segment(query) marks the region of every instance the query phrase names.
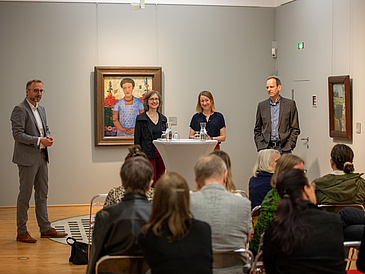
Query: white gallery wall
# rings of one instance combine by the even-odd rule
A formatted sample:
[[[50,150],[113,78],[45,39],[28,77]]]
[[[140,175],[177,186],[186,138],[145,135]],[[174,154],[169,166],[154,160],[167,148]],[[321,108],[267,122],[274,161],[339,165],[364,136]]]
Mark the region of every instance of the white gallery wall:
[[[94,147],[94,66],[162,66],[163,72],[164,115],[177,117],[178,125],[172,129],[179,131],[182,138],[187,138],[190,120],[195,111],[198,93],[205,89],[210,90],[215,98],[217,110],[225,114],[227,127],[227,140],[221,147],[231,155],[237,185],[245,190],[256,156],[253,140],[253,127],[257,102],[266,98],[265,78],[275,72],[275,61],[271,57],[271,45],[275,37],[275,8],[256,8],[234,7],[147,5],[145,10],[132,11],[128,4],[49,3],[21,2],[0,2],[0,76],[3,99],[0,106],[1,144],[1,161],[0,206],[15,206],[18,189],[18,177],[16,165],[12,163],[13,140],[11,134],[10,115],[14,106],[25,98],[25,84],[29,79],[38,78],[43,79],[45,92],[41,102],[46,108],[48,121],[55,143],[50,149],[49,182],[49,204],[86,204],[94,194],[105,193],[112,187],[120,184],[119,169],[127,152],[126,147]]]
[[[363,47],[365,40],[365,20],[362,14],[365,12],[365,1],[359,0],[301,0],[276,8],[276,36],[278,47],[278,57],[276,63],[276,68],[285,85],[283,94],[291,97],[293,88],[296,102],[299,110],[300,124],[302,132],[300,138],[310,137],[308,150],[304,141],[299,140],[295,152],[305,160],[309,178],[314,179],[332,171],[329,162],[331,148],[338,143],[344,143],[350,146],[355,152],[354,162],[356,171],[365,172],[364,138],[363,133],[357,134],[355,128],[356,122],[361,122],[363,131],[365,112],[363,104],[365,96],[361,86],[365,77],[365,54]],[[338,139],[329,138],[328,81],[328,76],[337,76],[339,75],[350,75],[352,82],[352,114],[353,140],[349,141]],[[311,95],[317,95],[317,109],[311,106]],[[297,50],[297,42],[305,42],[304,50]]]
[[[364,20],[365,0],[298,0],[276,8],[258,8],[246,7],[147,5],[145,10],[132,11],[128,4],[61,3],[29,2],[0,2],[0,68],[1,90],[0,113],[1,159],[0,206],[15,206],[18,189],[17,166],[11,162],[13,146],[10,122],[10,114],[14,106],[25,98],[25,84],[29,79],[38,78],[43,79],[46,92],[41,102],[46,107],[48,122],[56,144],[50,149],[49,182],[49,204],[86,204],[94,194],[107,192],[111,187],[119,185],[119,169],[127,152],[126,147],[94,147],[94,66],[161,66],[163,70],[163,80],[164,114],[168,117],[177,117],[178,125],[173,130],[178,130],[182,138],[187,138],[190,118],[194,114],[198,93],[205,88],[213,93],[218,111],[225,115],[227,127],[227,140],[222,145],[222,149],[228,152],[232,158],[234,179],[238,188],[246,190],[249,177],[257,155],[253,140],[253,129],[257,103],[267,97],[265,83],[267,76],[277,72],[283,82],[282,95],[290,98],[293,93],[298,106],[301,127],[302,131],[294,152],[305,159],[309,177],[313,179],[330,171],[329,154],[332,145],[345,141],[329,138],[327,76],[349,74],[353,80],[353,127],[357,121],[364,125],[364,93],[361,86],[365,73],[365,55],[362,48],[365,42]],[[346,141],[355,151],[355,170],[365,171],[363,135],[353,132],[353,141]],[[272,41],[277,41],[277,59],[270,58]],[[310,107],[310,97],[317,94],[318,108]],[[297,43],[305,41],[305,50],[297,50]],[[300,139],[310,137],[309,148]]]

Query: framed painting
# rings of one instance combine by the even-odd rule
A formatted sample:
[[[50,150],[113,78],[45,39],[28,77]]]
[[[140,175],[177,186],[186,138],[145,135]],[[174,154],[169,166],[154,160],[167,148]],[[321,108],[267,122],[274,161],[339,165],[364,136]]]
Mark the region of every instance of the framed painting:
[[[95,146],[117,146],[132,145],[134,142],[134,131],[136,116],[144,111],[143,102],[147,92],[153,90],[157,91],[162,94],[162,67],[112,67],[96,66],[94,70],[95,86],[94,85],[95,99]]]
[[[328,77],[329,93],[329,113],[330,137],[352,140],[352,114],[351,103],[350,82],[350,78],[348,74],[344,76],[332,76]]]

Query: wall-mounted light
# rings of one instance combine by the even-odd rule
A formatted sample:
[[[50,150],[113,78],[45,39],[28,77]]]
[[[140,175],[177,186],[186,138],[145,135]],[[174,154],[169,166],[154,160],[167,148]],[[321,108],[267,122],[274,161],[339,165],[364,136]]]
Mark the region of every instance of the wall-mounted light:
[[[135,2],[131,3],[130,8],[133,10],[137,10],[141,9],[144,10],[145,8],[145,0],[140,0],[140,2],[139,3]]]

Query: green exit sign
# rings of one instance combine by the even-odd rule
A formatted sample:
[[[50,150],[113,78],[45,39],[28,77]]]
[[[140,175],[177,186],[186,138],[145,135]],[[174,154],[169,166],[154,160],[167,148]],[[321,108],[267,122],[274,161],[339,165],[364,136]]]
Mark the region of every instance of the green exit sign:
[[[300,42],[299,44],[298,42],[298,49],[304,49],[304,42]]]

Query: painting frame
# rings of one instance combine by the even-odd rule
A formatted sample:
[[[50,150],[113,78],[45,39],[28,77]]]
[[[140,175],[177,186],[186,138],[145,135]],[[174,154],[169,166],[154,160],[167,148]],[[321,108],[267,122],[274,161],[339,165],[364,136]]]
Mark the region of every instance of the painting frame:
[[[351,102],[350,75],[344,75],[342,76],[332,76],[328,77],[329,97],[329,119],[330,137],[343,139],[352,140],[352,115]],[[336,104],[336,100],[340,102]],[[343,93],[340,96],[339,93]],[[345,125],[342,124],[345,123]]]
[[[134,144],[134,137],[114,136],[105,136],[105,99],[105,81],[106,77],[126,78],[145,77],[152,78],[152,89],[159,92],[162,96],[162,67],[134,67],[112,66],[94,66],[94,94],[95,138],[95,147],[106,146],[128,146]],[[107,107],[112,108],[109,104]]]

